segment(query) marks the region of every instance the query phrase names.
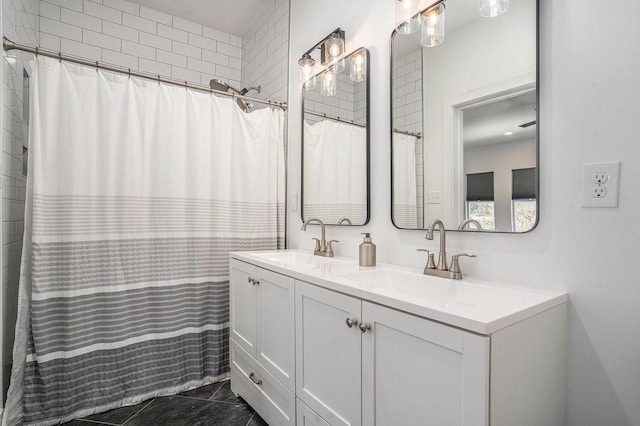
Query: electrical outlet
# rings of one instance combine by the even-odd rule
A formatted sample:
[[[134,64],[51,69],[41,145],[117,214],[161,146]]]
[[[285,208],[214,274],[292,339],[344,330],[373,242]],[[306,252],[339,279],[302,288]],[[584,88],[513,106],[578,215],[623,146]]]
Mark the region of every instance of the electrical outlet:
[[[607,196],[607,190],[605,186],[603,185],[598,185],[600,184],[596,185],[592,188],[592,197],[597,198],[602,198]]]
[[[614,208],[618,206],[618,199],[620,172],[621,162],[594,163],[584,164],[583,189],[583,200],[582,207],[610,208]]]
[[[607,182],[608,178],[608,174],[605,172],[599,171],[601,172],[596,172],[593,176],[593,183],[598,184],[603,184]]]

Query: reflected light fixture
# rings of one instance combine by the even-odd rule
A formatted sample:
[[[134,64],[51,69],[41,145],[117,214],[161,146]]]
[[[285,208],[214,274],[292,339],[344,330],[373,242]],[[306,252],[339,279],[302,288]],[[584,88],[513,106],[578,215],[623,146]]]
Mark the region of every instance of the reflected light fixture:
[[[411,34],[416,32],[420,28],[421,16],[419,13],[420,5],[420,0],[396,0],[396,31],[401,34]]]
[[[483,17],[493,18],[507,11],[509,4],[509,0],[481,0],[480,3],[479,14]]]
[[[421,40],[421,44],[426,47],[434,47],[439,45],[444,41],[445,35],[445,6],[444,2],[440,2],[421,13],[422,17]]]
[[[345,50],[345,32],[338,27],[310,49],[302,55],[298,62],[300,69],[300,84],[307,90],[315,88],[315,79],[312,75],[312,69],[315,64],[315,60],[311,57],[311,53],[316,50],[320,50],[321,54],[320,62],[324,66],[331,66],[334,72],[342,72],[345,68],[345,61],[342,57]]]
[[[322,76],[321,91],[322,95],[327,96],[334,96],[337,92],[337,74],[331,68],[323,72]]]
[[[361,82],[365,80],[365,76],[366,60],[361,49],[353,54],[351,58],[350,77],[351,81],[356,82]]]

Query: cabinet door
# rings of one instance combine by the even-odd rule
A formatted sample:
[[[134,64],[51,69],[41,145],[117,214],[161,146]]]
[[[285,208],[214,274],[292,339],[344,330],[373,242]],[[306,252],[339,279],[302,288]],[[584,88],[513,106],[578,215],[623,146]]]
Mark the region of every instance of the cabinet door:
[[[331,426],[316,413],[307,406],[303,402],[296,398],[296,426]]]
[[[250,279],[256,278],[256,267],[249,264],[232,259],[230,265],[230,337],[251,356],[256,357],[257,335],[256,329],[257,317],[256,301],[257,287]]]
[[[300,282],[296,282],[296,396],[317,413],[331,425],[361,425],[361,332],[357,326],[348,327],[346,320],[350,318],[360,319],[361,305],[360,300]]]
[[[367,302],[363,302],[362,313],[363,320],[371,325],[371,330],[363,335],[363,424],[374,426],[407,425],[488,426],[489,344],[489,338],[477,335]]]
[[[295,331],[294,322],[294,279],[262,269],[257,269],[259,280],[257,299],[257,314],[258,318],[257,331],[257,361],[271,374],[290,390],[294,392],[294,366],[295,352],[294,335]]]

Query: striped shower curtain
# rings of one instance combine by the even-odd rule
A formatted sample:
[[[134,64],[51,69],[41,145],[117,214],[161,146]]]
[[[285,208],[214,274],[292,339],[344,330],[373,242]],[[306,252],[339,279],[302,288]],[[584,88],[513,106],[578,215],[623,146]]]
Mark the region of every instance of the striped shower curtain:
[[[283,112],[266,108],[246,115],[229,98],[38,57],[34,66],[26,224],[20,286],[18,322],[11,384],[2,424],[52,424],[196,387],[225,378],[228,372],[228,252],[236,250],[275,249],[284,245],[284,181]]]

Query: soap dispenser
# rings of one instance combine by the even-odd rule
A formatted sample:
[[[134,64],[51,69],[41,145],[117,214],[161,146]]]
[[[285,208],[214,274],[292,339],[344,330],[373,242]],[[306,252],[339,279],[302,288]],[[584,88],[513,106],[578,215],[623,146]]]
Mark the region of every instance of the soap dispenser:
[[[359,246],[359,266],[376,266],[376,246],[372,241],[369,233],[362,233],[365,235],[364,240]]]

